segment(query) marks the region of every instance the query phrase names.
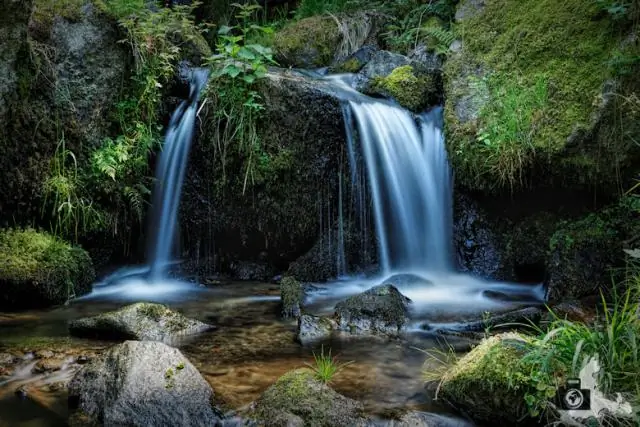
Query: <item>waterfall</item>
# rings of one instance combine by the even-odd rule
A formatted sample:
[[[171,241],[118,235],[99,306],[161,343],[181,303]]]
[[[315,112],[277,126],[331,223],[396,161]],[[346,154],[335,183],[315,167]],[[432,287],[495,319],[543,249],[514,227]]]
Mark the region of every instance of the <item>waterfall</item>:
[[[379,242],[380,266],[383,274],[398,272],[446,272],[452,270],[452,205],[451,201],[452,179],[446,153],[442,131],[442,109],[438,107],[416,119],[407,111],[389,103],[366,100],[349,100],[349,105],[356,122],[360,144],[363,151],[373,200],[377,234]],[[353,141],[353,127],[348,127],[348,141]]]
[[[166,267],[171,260],[178,220],[178,210],[188,157],[193,136],[200,92],[204,87],[208,78],[208,71],[203,69],[193,69],[191,73],[189,98],[183,101],[172,115],[165,138],[164,146],[159,159],[153,196],[153,203],[151,209],[151,219],[147,244],[148,263],[150,268],[149,279],[155,282],[163,277]]]

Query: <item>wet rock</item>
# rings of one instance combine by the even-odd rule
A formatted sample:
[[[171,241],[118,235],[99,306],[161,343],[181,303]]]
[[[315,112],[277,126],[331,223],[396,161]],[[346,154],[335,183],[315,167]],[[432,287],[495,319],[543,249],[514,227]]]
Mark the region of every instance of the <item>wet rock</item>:
[[[487,215],[473,199],[461,193],[457,193],[454,197],[454,222],[453,226],[454,244],[458,266],[461,271],[472,273],[483,278],[495,278],[500,275],[504,263],[501,249],[505,246],[501,235],[492,224]]]
[[[326,427],[356,425],[365,422],[362,403],[348,398],[336,392],[327,385],[317,380],[311,371],[306,369],[301,369],[287,373],[278,379],[275,384],[268,388],[256,402],[252,405],[251,416],[269,426],[309,426]]]
[[[34,373],[44,373],[56,371],[60,370],[68,362],[64,359],[60,358],[49,358],[47,359],[42,359],[37,362],[32,371]]]
[[[336,322],[330,318],[304,314],[298,318],[297,337],[298,342],[304,345],[325,339],[331,336],[333,330],[337,328]]]
[[[75,362],[82,365],[88,363],[91,359],[89,356],[85,355],[80,355]]]
[[[557,319],[562,319],[574,322],[578,322],[588,324],[592,324],[596,318],[595,308],[588,309],[579,301],[564,301],[560,303],[551,305],[549,310],[543,314],[542,321],[546,322],[550,322]]]
[[[466,420],[450,416],[418,411],[409,411],[404,414],[395,420],[384,421],[376,424],[382,427],[473,427],[474,424]]]
[[[354,334],[371,333],[381,333],[393,336],[398,336],[408,321],[409,315],[409,303],[412,301],[400,293],[396,287],[390,284],[386,284],[374,287],[358,295],[353,296],[337,304],[335,308],[335,315],[338,329]]]
[[[335,19],[328,16],[317,16],[300,20],[285,27],[276,33],[273,42],[273,47],[276,59],[280,65],[304,68],[316,68],[329,65],[333,60],[342,37]]]
[[[0,354],[0,365],[9,365],[14,363],[17,359],[13,354],[5,352],[1,353]]]
[[[273,276],[274,272],[272,268],[267,263],[244,261],[236,261],[230,267],[233,277],[238,280],[255,281],[268,281]]]
[[[359,49],[333,66],[329,68],[329,71],[333,73],[357,73],[372,59],[378,50],[374,46],[368,45]]]
[[[111,348],[101,357],[93,361],[77,373],[69,384],[69,410],[77,412],[88,421],[93,422],[98,420],[105,425],[127,425],[136,426],[169,425],[192,426],[215,425],[220,419],[220,414],[213,408],[211,403],[214,393],[210,386],[191,363],[176,349],[159,342],[143,341],[127,341]]]
[[[18,397],[22,399],[26,399],[29,395],[29,390],[28,386],[24,385],[15,390],[15,395]]]
[[[39,350],[34,353],[34,357],[38,359],[48,359],[54,357],[55,353],[53,351],[49,350]]]
[[[453,332],[481,332],[488,328],[495,329],[499,329],[505,327],[512,330],[517,325],[529,325],[538,323],[543,315],[543,309],[536,307],[528,307],[526,308],[493,315],[487,312],[486,318],[473,321],[464,322],[446,327],[439,327],[435,328],[434,332],[445,334],[450,331]]]
[[[119,310],[98,315],[93,317],[77,319],[69,322],[69,330],[72,335],[82,337],[88,337],[108,339],[133,339],[145,341],[153,341],[172,342],[178,338],[203,332],[213,327],[194,319],[189,319],[161,304],[145,303],[137,303],[123,307]]]
[[[286,276],[280,281],[281,309],[281,313],[283,318],[298,318],[301,314],[301,308],[304,298],[304,292],[301,283],[297,281],[294,277]]]

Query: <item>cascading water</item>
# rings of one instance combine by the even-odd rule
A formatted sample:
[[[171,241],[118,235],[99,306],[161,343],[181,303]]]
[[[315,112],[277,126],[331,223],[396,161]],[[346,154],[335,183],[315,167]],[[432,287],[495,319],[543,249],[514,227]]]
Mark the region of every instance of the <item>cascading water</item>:
[[[406,272],[417,273],[451,271],[451,248],[452,210],[451,203],[451,174],[448,164],[440,125],[442,109],[438,108],[420,117],[420,125],[416,122],[409,112],[398,107],[384,103],[348,101],[356,118],[361,145],[364,152],[370,185],[372,190],[382,273]]]
[[[330,294],[337,297],[358,292],[390,279],[403,293],[414,301],[414,308],[425,313],[446,312],[471,312],[509,308],[511,300],[514,304],[541,302],[544,298],[543,285],[534,286],[511,283],[492,282],[457,272],[453,256],[453,208],[452,204],[453,178],[448,162],[443,133],[442,107],[438,107],[416,117],[412,113],[389,101],[364,96],[353,89],[352,75],[335,75],[324,78],[325,87],[343,100],[343,109],[351,170],[351,193],[362,196],[365,184],[356,178],[365,168],[372,201],[379,255],[380,275],[366,280],[341,281],[339,286],[331,289]],[[357,161],[357,148],[361,150],[364,166]],[[364,205],[359,199],[359,216],[362,217]],[[341,264],[344,254],[338,252],[337,261]],[[498,300],[490,295],[500,295]],[[339,222],[343,215],[340,211]]]
[[[206,84],[209,72],[203,69],[193,69],[190,84],[190,94],[188,99],[183,101],[172,115],[157,169],[149,232],[149,237],[147,245],[150,281],[157,281],[163,277],[167,265],[170,261],[176,232],[178,210],[187,161],[192,141],[200,93]]]
[[[203,69],[191,69],[190,76],[189,98],[181,102],[172,115],[165,137],[163,149],[159,157],[150,215],[151,219],[148,231],[147,250],[147,265],[139,268],[125,268],[117,271],[93,287],[93,292],[83,298],[113,295],[124,298],[150,298],[158,300],[162,296],[185,290],[190,284],[166,279],[166,268],[171,261],[178,221],[178,210],[188,157],[193,137],[200,93],[206,84],[210,71]]]

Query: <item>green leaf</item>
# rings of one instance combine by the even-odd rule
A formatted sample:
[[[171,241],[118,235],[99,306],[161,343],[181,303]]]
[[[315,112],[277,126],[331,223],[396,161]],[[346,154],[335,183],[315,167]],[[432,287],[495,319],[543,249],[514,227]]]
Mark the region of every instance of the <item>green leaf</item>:
[[[254,60],[256,57],[254,53],[249,49],[246,47],[242,47],[238,52],[237,56],[240,58],[247,60]]]
[[[246,83],[251,84],[256,80],[256,76],[253,74],[245,74],[243,77],[243,79]]]
[[[234,28],[234,27],[223,25],[223,27],[222,25],[218,31],[219,36],[220,35],[225,35],[230,33]]]

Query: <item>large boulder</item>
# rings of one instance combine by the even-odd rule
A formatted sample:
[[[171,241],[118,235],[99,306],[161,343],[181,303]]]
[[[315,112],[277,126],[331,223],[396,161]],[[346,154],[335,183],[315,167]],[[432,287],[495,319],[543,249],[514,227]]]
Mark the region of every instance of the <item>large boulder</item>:
[[[3,55],[20,49],[19,59],[14,62],[2,60],[3,66],[13,66],[14,72],[2,76],[19,76],[16,92],[2,98],[9,102],[6,115],[1,116],[0,137],[0,148],[4,154],[0,163],[0,179],[4,184],[0,190],[0,221],[11,222],[18,211],[21,219],[41,218],[47,179],[53,174],[70,175],[82,167],[86,151],[100,144],[110,131],[110,113],[119,99],[121,86],[129,77],[128,48],[119,41],[124,37],[115,21],[97,9],[93,2],[88,1],[36,2],[29,18],[28,33],[16,26],[24,20],[25,8],[32,2],[8,2],[12,4],[23,3],[19,12],[11,13],[13,6],[3,6],[3,22],[5,16],[11,20],[11,37],[1,39]],[[69,182],[65,188],[75,197],[80,191],[79,182]],[[56,170],[51,164],[52,156],[59,155]],[[76,217],[91,212],[89,207],[83,213],[75,212]],[[71,199],[75,206],[84,201]],[[15,86],[4,85],[3,92]]]
[[[178,350],[159,342],[126,341],[109,349],[104,355],[92,361],[80,371],[76,375],[69,384],[69,405],[72,412],[72,425],[91,425],[95,424],[112,425],[142,426],[146,427],[164,425],[197,426],[214,426],[222,418],[212,404],[214,392],[197,370]]]
[[[616,69],[620,54],[634,56],[638,54],[637,44],[625,43],[626,31],[611,31],[612,19],[597,3],[586,4],[580,0],[561,2],[545,0],[523,9],[520,2],[509,0],[463,0],[458,5],[456,32],[464,35],[464,40],[455,42],[445,66],[445,111],[448,148],[458,183],[467,188],[485,191],[508,191],[536,187],[562,186],[576,189],[598,187],[607,191],[616,190],[620,176],[626,177],[635,172],[632,167],[638,154],[632,142],[640,133],[637,102],[626,96],[637,91],[638,81],[630,76],[637,73],[638,62],[629,69]]]
[[[45,232],[39,232],[32,229],[19,230],[11,229],[0,229],[0,297],[0,307],[7,308],[39,307],[65,303],[71,298],[83,295],[91,291],[91,285],[95,279],[95,272],[90,257],[83,249],[69,244]]]
[[[330,338],[334,330],[337,330],[337,325],[334,319],[329,317],[316,316],[307,314],[303,314],[298,319],[296,338],[298,342],[304,345],[311,344]]]
[[[254,163],[253,174],[247,178],[247,167],[244,156],[239,154],[227,155],[224,172],[214,132],[206,125],[213,122],[215,112],[204,107],[201,113],[203,133],[194,141],[181,204],[181,236],[185,250],[184,256],[203,258],[215,254],[218,264],[218,271],[228,271],[231,264],[240,261],[264,261],[282,271],[293,261],[311,248],[324,227],[337,225],[339,215],[337,211],[340,182],[339,174],[347,175],[349,169],[347,157],[341,155],[346,145],[341,101],[314,79],[292,71],[272,69],[259,85],[261,102],[265,109],[257,125],[261,151],[259,162]],[[345,217],[350,207],[345,201]],[[345,189],[344,200],[349,197]]]
[[[315,378],[313,372],[307,369],[300,369],[287,373],[278,379],[275,384],[268,388],[253,405],[251,415],[265,425],[272,426],[315,426],[319,427],[350,426],[360,425],[365,422],[363,415],[364,409],[362,403],[348,398],[336,392],[327,385]]]
[[[126,306],[116,311],[104,313],[96,316],[69,321],[69,332],[74,336],[105,339],[115,339],[149,341],[173,342],[180,338],[206,331],[213,327],[197,320],[188,318],[160,304],[141,302]]]
[[[525,397],[529,395],[537,396],[548,391],[548,398],[553,397],[554,389],[548,384],[541,383],[539,379],[527,372],[521,372],[519,362],[528,343],[527,338],[514,333],[507,333],[489,338],[483,341],[470,352],[465,355],[446,371],[440,382],[438,397],[442,397],[455,408],[465,413],[477,422],[485,422],[495,425],[512,425],[531,420]]]
[[[380,333],[392,336],[400,335],[409,318],[409,304],[411,300],[400,293],[396,287],[390,284],[383,284],[372,288],[360,294],[350,297],[335,306],[335,318],[339,329],[353,334],[372,333]]]

